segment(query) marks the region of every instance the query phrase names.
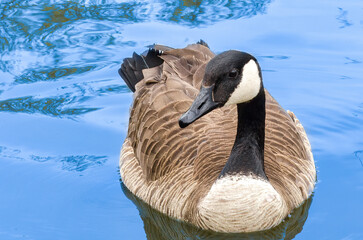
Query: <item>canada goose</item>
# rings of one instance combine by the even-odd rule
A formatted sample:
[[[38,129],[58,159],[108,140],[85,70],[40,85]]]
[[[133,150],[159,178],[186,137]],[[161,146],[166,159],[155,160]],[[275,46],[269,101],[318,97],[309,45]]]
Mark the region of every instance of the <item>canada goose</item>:
[[[143,57],[134,53],[133,58],[125,58],[119,72],[131,90],[135,91],[133,104],[130,114],[128,133],[121,151],[120,162],[120,170],[122,181],[131,192],[154,208],[169,216],[189,223],[203,229],[219,232],[251,232],[269,229],[279,224],[294,209],[302,204],[312,193],[316,177],[315,167],[310,145],[303,127],[292,112],[286,112],[263,87],[260,67],[256,59],[249,54],[233,50],[224,52],[216,56],[211,52],[205,42],[190,45],[183,49],[173,49],[155,44]]]

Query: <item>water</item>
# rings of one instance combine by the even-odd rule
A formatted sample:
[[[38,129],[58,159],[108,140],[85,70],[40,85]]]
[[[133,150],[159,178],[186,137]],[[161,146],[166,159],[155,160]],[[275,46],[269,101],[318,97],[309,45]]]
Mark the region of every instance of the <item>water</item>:
[[[290,1],[286,0],[220,1],[126,1],[96,0],[74,1],[57,0],[39,1],[1,0],[0,6],[0,239],[146,239],[143,222],[135,205],[127,198],[120,185],[118,170],[118,155],[127,130],[129,107],[133,97],[116,72],[122,59],[131,55],[133,51],[144,52],[146,46],[157,42],[179,48],[203,38],[216,53],[233,48],[249,52],[256,56],[262,66],[265,86],[284,108],[293,110],[303,124],[311,141],[318,171],[318,182],[303,230],[293,239],[341,239],[348,240],[363,239],[363,204],[363,80],[361,76],[363,59],[363,3],[354,0]],[[204,236],[195,234],[200,240]]]

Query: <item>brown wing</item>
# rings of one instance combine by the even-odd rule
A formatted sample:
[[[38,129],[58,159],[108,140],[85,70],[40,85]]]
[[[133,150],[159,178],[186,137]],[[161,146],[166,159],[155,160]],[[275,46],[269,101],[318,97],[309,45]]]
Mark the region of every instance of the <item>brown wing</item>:
[[[274,187],[285,199],[290,210],[300,205],[303,200],[307,199],[314,187],[315,181],[315,167],[310,148],[305,132],[301,125],[296,118],[292,118],[271,96],[270,94],[266,94],[266,121],[265,152],[265,170],[270,182]]]
[[[184,49],[177,49],[168,51],[163,54],[164,64],[156,69],[144,70],[145,79],[136,85],[136,89],[133,108],[131,112],[128,136],[145,177],[149,181],[154,181],[176,169],[186,166],[194,165],[196,159],[208,151],[210,149],[204,149],[203,145],[211,137],[204,133],[210,124],[212,124],[217,115],[224,111],[220,110],[198,121],[190,127],[181,130],[178,124],[178,120],[182,114],[187,110],[198,93],[199,86],[203,76],[205,65],[214,55],[209,49],[200,45],[192,45]]]

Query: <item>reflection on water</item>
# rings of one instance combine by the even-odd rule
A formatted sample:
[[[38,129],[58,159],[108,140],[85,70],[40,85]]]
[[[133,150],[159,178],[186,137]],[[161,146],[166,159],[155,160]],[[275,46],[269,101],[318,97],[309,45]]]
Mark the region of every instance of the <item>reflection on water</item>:
[[[106,80],[92,81],[72,84],[64,84],[50,93],[50,96],[40,98],[40,97],[27,96],[7,99],[0,101],[0,112],[11,112],[15,113],[18,112],[32,114],[36,113],[54,117],[69,118],[73,119],[80,115],[81,115],[101,109],[101,107],[88,107],[80,105],[97,97],[108,96],[114,94],[129,92],[127,86],[121,85],[119,80],[114,80],[104,79]]]
[[[131,193],[121,181],[121,187],[126,196],[137,206],[141,217],[144,223],[144,228],[148,240],[171,240],[169,239],[178,240],[190,239],[227,240],[247,239],[262,240],[278,240],[282,239],[287,240],[293,239],[296,235],[302,231],[305,222],[308,216],[308,212],[312,201],[312,196],[298,208],[294,210],[290,217],[286,218],[281,224],[272,229],[265,231],[253,233],[235,234],[217,233],[200,229],[188,224],[171,218],[155,210]]]
[[[42,98],[30,96],[12,98],[0,101],[0,112],[12,112],[14,113],[18,112],[32,114],[41,114],[53,117],[57,117],[75,119],[77,116],[98,110],[101,107],[90,107],[79,105],[97,97],[114,94],[124,93],[129,91],[125,85],[116,84],[117,80],[102,80],[100,81],[92,81],[74,84],[69,84],[56,89],[55,92],[56,96],[51,95],[51,96]]]
[[[79,107],[75,108],[65,107],[64,106],[77,102],[79,99],[75,97],[71,97],[67,95],[66,95],[49,98],[35,99],[34,97],[30,96],[13,99],[3,100],[5,101],[0,101],[0,112],[11,112],[34,113],[40,113],[46,115],[58,117],[74,116],[87,113],[93,111],[97,110],[99,108],[83,108]]]
[[[353,25],[348,19],[347,17],[348,13],[347,11],[341,8],[337,8],[339,9],[339,14],[336,19],[338,20],[341,25],[340,28],[343,28],[348,27],[352,25]]]
[[[72,69],[87,66],[78,66],[77,62],[81,59],[94,62],[109,55],[107,48],[112,45],[123,46],[135,46],[135,41],[121,41],[124,37],[117,28],[123,24],[128,24],[148,21],[152,20],[172,22],[196,27],[227,19],[235,19],[254,16],[259,13],[264,13],[267,5],[271,0],[240,1],[236,0],[224,1],[171,1],[167,2],[161,1],[144,1],[140,2],[132,1],[118,3],[114,1],[46,1],[34,0],[29,1],[15,0],[1,2],[0,19],[0,48],[3,62],[0,66],[1,71],[17,72],[14,66],[20,59],[14,58],[14,54],[21,57],[30,52],[42,53],[47,66],[53,65],[54,69]],[[38,68],[31,68],[36,79],[42,72],[36,73]],[[67,54],[78,55],[77,58],[68,58]],[[64,58],[68,59],[68,66],[64,68]],[[32,78],[30,82],[37,81]],[[96,48],[103,45],[102,49]],[[27,51],[22,53],[18,50]]]
[[[345,64],[358,64],[363,63],[361,61],[347,57],[344,58],[349,62],[345,62]]]
[[[0,146],[0,159],[4,160],[5,159],[15,160],[19,161],[23,161],[30,160],[38,162],[53,162],[60,163],[62,170],[80,172],[82,172],[92,167],[99,166],[103,165],[107,160],[107,156],[83,155],[61,156],[42,156],[30,154],[23,153],[21,150],[10,148],[4,146]]]
[[[236,19],[244,17],[251,17],[257,14],[265,12],[267,4],[271,2],[271,0],[263,0],[241,1],[237,0],[211,1],[200,0],[192,1],[185,0],[183,1],[170,1],[166,2],[156,15],[156,18],[163,21],[174,22],[181,24],[185,24],[194,27],[209,24],[227,19]]]
[[[102,107],[89,107],[79,104],[88,102],[96,96],[101,96],[129,91],[122,82],[118,79],[110,84],[104,79],[98,79],[98,84],[93,84],[83,80],[79,83],[70,85],[65,82],[83,76],[89,72],[99,71],[107,67],[111,64],[118,64],[123,57],[118,55],[119,49],[125,46],[134,47],[137,42],[125,39],[121,32],[125,24],[144,22],[152,20],[171,22],[194,27],[209,24],[226,19],[237,19],[243,17],[249,17],[264,12],[270,0],[236,1],[167,1],[114,1],[110,0],[94,1],[90,0],[74,1],[7,0],[0,3],[0,73],[6,73],[13,77],[6,77],[0,87],[0,94],[24,84],[60,82],[55,92],[32,95],[21,95],[17,94],[0,99],[0,112],[19,112],[31,114],[36,113],[54,117],[63,117],[70,118],[100,109]]]
[[[18,84],[29,83],[40,81],[55,81],[60,78],[64,77],[68,77],[72,75],[84,73],[91,70],[95,68],[95,66],[84,66],[86,67],[60,68],[50,68],[48,67],[44,69],[29,69],[25,70],[22,74],[15,77],[15,79],[14,83]]]
[[[363,151],[357,151],[355,152],[354,153],[355,157],[359,160],[363,168]]]
[[[290,58],[291,57],[280,55],[275,55],[273,56],[259,56],[260,58],[264,58],[276,60],[285,60]]]

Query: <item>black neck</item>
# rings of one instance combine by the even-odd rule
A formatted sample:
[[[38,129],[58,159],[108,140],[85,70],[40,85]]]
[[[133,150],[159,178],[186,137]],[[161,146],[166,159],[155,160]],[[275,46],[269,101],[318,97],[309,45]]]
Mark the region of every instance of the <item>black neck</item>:
[[[220,175],[220,177],[227,175],[250,175],[250,174],[267,179],[264,170],[264,149],[265,127],[265,117],[266,113],[265,106],[265,94],[262,86],[259,93],[255,98],[248,102],[239,104],[237,105],[238,113],[238,121],[237,132],[235,142],[228,160]]]

